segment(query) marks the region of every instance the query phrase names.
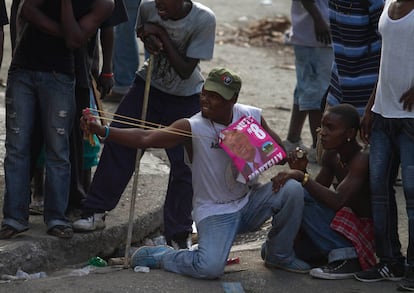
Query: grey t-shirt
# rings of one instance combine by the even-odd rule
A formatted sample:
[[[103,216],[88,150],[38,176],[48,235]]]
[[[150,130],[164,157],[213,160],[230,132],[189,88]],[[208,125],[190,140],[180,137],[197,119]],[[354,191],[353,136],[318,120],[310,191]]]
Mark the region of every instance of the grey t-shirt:
[[[141,2],[138,15],[137,26],[147,22],[151,22],[162,26],[167,32],[172,41],[181,54],[191,58],[206,60],[212,59],[213,55],[215,36],[216,21],[214,13],[207,7],[197,2],[193,2],[193,7],[187,16],[178,20],[164,20],[158,15],[154,0],[149,0]],[[153,69],[151,76],[151,86],[152,86],[166,93],[179,96],[189,96],[201,92],[204,81],[199,64],[198,64],[190,77],[185,80],[181,79],[172,66],[165,54],[162,53],[154,56]],[[142,68],[137,72],[145,81],[147,68],[147,62],[145,62]]]
[[[308,12],[303,6],[300,0],[292,0],[291,15],[292,27],[287,38],[286,42],[290,44],[302,46],[315,47],[325,47],[330,46],[318,41],[317,41],[314,28],[314,22],[312,16]],[[328,0],[315,0],[315,4],[318,8],[322,16],[328,25],[329,23],[329,17]]]

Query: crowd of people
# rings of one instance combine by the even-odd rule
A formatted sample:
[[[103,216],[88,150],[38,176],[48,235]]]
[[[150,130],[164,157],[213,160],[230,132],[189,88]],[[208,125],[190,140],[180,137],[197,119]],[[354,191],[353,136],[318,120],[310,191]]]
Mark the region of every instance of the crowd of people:
[[[216,67],[203,77],[199,61],[212,59],[216,32],[215,12],[203,4],[189,0],[148,0],[138,1],[108,0],[15,0],[12,6],[10,25],[12,32],[13,56],[8,72],[6,92],[6,121],[5,190],[0,239],[9,239],[29,229],[31,182],[36,173],[39,157],[44,158],[41,167],[45,172],[43,186],[43,215],[47,233],[56,237],[68,239],[76,232],[89,232],[105,228],[105,214],[116,207],[134,171],[138,149],[164,148],[171,166],[164,206],[164,233],[168,245],[141,247],[130,256],[130,264],[157,268],[202,279],[214,279],[222,275],[234,240],[238,234],[257,230],[270,218],[271,227],[260,252],[266,267],[307,274],[315,278],[328,279],[354,278],[363,282],[387,280],[398,281],[398,290],[414,291],[414,179],[414,53],[414,0],[292,0],[292,29],[288,36],[289,43],[294,46],[297,84],[295,88],[289,130],[286,140],[268,126],[260,108],[238,103],[243,78],[235,72],[225,67]],[[226,143],[245,164],[246,173],[255,172],[265,160],[257,147],[249,146],[248,134],[266,132],[288,155],[278,163],[290,165],[273,176],[270,182],[261,185],[256,178],[242,181],[234,160],[219,144]],[[113,95],[122,95],[116,114],[120,118],[108,125],[97,121],[89,108],[94,81],[104,98],[115,84]],[[408,249],[402,253],[398,230],[394,184],[400,172],[408,217]],[[104,146],[93,178],[84,180],[85,138],[99,137]],[[141,119],[147,76],[150,76],[150,89],[145,121],[165,127],[148,130],[127,126],[126,117]],[[243,134],[227,128],[244,117],[252,117],[259,123]],[[314,161],[317,146],[322,148],[318,161],[321,168],[314,178],[307,172],[308,161]],[[308,148],[303,145],[301,133],[307,115],[313,144]],[[137,38],[144,43],[147,59],[142,66],[138,66]],[[96,57],[98,34],[100,36],[103,60],[101,70],[92,64]],[[197,248],[190,249],[193,221],[197,228]],[[82,212],[72,223],[67,215],[77,209]],[[123,42],[131,42],[131,52],[125,54]],[[6,15],[0,18],[2,26],[9,22]]]

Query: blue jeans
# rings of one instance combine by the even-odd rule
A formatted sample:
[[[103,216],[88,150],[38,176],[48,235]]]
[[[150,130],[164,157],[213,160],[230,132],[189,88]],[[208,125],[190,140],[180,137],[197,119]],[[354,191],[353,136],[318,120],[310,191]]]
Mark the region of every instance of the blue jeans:
[[[203,279],[214,279],[223,274],[227,259],[235,237],[239,234],[258,230],[266,220],[273,216],[272,227],[269,232],[266,247],[272,262],[290,263],[295,257],[293,243],[301,223],[303,204],[303,189],[297,181],[289,180],[277,194],[272,191],[272,183],[270,182],[255,189],[250,195],[249,202],[239,211],[234,213],[210,216],[198,222],[197,229],[199,238],[198,249],[192,250],[176,250],[169,252],[162,257],[162,267],[166,270]]]
[[[113,67],[115,84],[112,90],[120,93],[125,94],[134,81],[136,72],[139,66],[139,55],[137,39],[135,30],[136,26],[138,9],[141,1],[139,0],[124,0],[124,1],[128,15],[128,21],[115,26],[114,46],[113,57]]]
[[[123,146],[114,142],[106,141],[95,174],[86,198],[83,204],[83,210],[91,212],[98,212],[109,211],[115,208],[135,169],[135,165],[137,150]],[[166,150],[170,163],[170,173],[164,209],[164,234],[168,240],[175,233],[192,231],[192,194],[191,169],[184,162],[184,148],[180,145]],[[151,87],[148,100],[147,121],[164,125],[169,125],[180,118],[189,117],[199,111],[200,107],[198,94],[187,97],[175,96],[162,92],[155,88]],[[120,115],[141,119],[142,103],[145,85],[145,81],[137,76],[130,90],[120,103],[116,113]],[[110,126],[119,127],[131,127],[122,123],[113,122]]]
[[[357,253],[351,241],[350,241],[340,234],[332,229],[331,229],[330,224],[335,216],[335,211],[318,202],[305,190],[305,205],[303,213],[302,226],[303,230],[309,238],[316,249],[320,251],[324,256],[328,257],[328,262],[330,263],[335,261],[354,258],[358,257]],[[313,254],[312,250],[306,253],[302,251],[301,253],[297,252],[299,254]]]
[[[414,244],[413,240],[414,234],[414,129],[414,119],[391,119],[375,114],[370,139],[371,144],[370,149],[370,183],[372,195],[372,208],[375,232],[376,248],[376,252],[381,261],[386,262],[394,262],[392,261],[405,262],[401,252],[401,245],[399,240],[398,229],[397,207],[395,197],[395,191],[393,187],[398,170],[399,163],[401,166],[402,181],[406,204],[406,209],[409,223],[408,224],[409,242],[407,252],[407,263],[414,266]]]
[[[41,121],[41,129],[43,134],[45,147],[45,164],[46,172],[45,181],[44,220],[49,229],[56,225],[69,225],[64,213],[68,203],[71,166],[69,160],[69,137],[73,122],[75,110],[74,93],[74,78],[68,75],[51,72],[39,72],[19,69],[9,71],[6,93],[6,155],[4,163],[6,186],[5,191],[3,212],[4,216],[2,223],[9,225],[20,231],[26,230],[28,226],[30,195],[30,185],[31,149],[35,143],[32,136],[36,130],[34,126],[36,121]]]

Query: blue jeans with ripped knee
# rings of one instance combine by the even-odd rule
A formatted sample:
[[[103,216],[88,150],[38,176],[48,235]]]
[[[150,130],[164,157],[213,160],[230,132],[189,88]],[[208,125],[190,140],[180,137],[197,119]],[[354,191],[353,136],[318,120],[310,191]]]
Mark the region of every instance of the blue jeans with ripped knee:
[[[70,225],[64,215],[68,202],[70,174],[69,147],[69,137],[73,122],[75,110],[74,91],[74,76],[53,72],[43,72],[20,69],[9,70],[6,94],[6,153],[4,164],[6,186],[4,200],[2,225],[9,225],[19,231],[27,230],[28,225],[30,197],[31,165],[31,150],[34,146],[33,134],[36,127],[40,127],[44,139],[45,149],[45,165],[46,171],[45,181],[44,220],[49,229],[57,225]]]

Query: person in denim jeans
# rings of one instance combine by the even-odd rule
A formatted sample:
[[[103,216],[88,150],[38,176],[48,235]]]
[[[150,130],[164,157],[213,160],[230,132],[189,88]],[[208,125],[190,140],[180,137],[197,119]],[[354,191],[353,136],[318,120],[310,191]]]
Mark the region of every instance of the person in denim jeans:
[[[6,153],[4,165],[6,186],[4,195],[3,218],[0,233],[0,239],[7,239],[29,228],[31,150],[40,144],[33,136],[39,124],[44,138],[46,175],[45,186],[44,218],[48,234],[62,238],[70,238],[74,235],[72,228],[65,216],[68,201],[70,176],[69,145],[69,136],[73,123],[75,110],[74,91],[75,82],[73,49],[82,45],[95,33],[99,23],[109,17],[114,5],[113,0],[100,0],[92,5],[91,1],[74,1],[73,6],[71,0],[53,1],[37,1],[25,0],[21,9],[21,17],[25,22],[20,32],[8,76],[8,83],[6,91]]]
[[[199,97],[204,80],[200,65],[200,60],[208,60],[213,58],[216,23],[216,19],[213,11],[200,3],[186,0],[153,0],[141,2],[137,23],[137,35],[144,43],[145,48],[153,57],[148,103],[146,119],[151,122],[168,126],[179,118],[190,117],[200,110]],[[74,230],[85,232],[105,228],[106,212],[115,209],[134,171],[137,151],[110,141],[104,145],[101,157],[86,198],[82,205],[82,217],[73,222]],[[164,233],[167,243],[177,248],[189,248],[191,244],[192,220],[191,216],[193,191],[191,183],[191,171],[184,161],[184,149],[180,146],[165,149],[171,166],[164,208]],[[139,119],[142,115],[147,70],[150,70],[147,60],[137,72],[133,84],[118,106],[115,114]],[[131,127],[113,120],[112,124],[121,127]]]
[[[282,182],[288,179],[294,179],[304,183],[305,195],[305,205],[303,213],[302,226],[303,232],[295,243],[295,251],[299,257],[308,262],[317,262],[324,257],[328,260],[328,264],[311,270],[310,275],[317,278],[326,279],[340,279],[353,278],[354,273],[360,271],[362,266],[366,263],[365,259],[361,262],[357,251],[353,242],[345,235],[332,229],[331,225],[338,213],[346,212],[355,219],[353,227],[357,227],[361,221],[368,222],[369,232],[366,238],[374,246],[369,185],[369,156],[367,151],[357,142],[356,138],[359,128],[360,117],[355,107],[348,104],[342,104],[331,107],[325,111],[321,121],[320,139],[324,150],[321,162],[321,168],[314,180],[306,174],[307,158],[301,149],[288,154],[288,159],[291,170],[281,171],[276,178]],[[376,264],[373,247],[367,262],[371,266]],[[352,220],[350,216],[346,222],[349,227]],[[315,252],[322,257],[314,259]],[[355,229],[356,233],[363,234],[360,229]]]
[[[223,274],[227,258],[237,234],[257,230],[267,219],[272,218],[272,225],[265,243],[264,261],[266,266],[305,274],[310,268],[307,264],[296,257],[292,246],[301,222],[303,205],[303,190],[300,183],[291,179],[282,186],[269,182],[260,186],[257,181],[242,183],[236,180],[239,175],[230,156],[219,145],[219,133],[244,116],[253,116],[277,143],[282,144],[279,136],[269,128],[261,113],[261,109],[237,103],[238,96],[241,86],[241,79],[237,74],[225,68],[214,68],[210,72],[204,84],[200,98],[201,111],[190,118],[179,119],[164,129],[145,130],[141,129],[127,129],[112,127],[103,127],[96,123],[89,112],[85,112],[81,123],[85,132],[106,136],[106,139],[133,148],[146,148],[150,147],[165,148],[181,145],[185,146],[188,156],[187,162],[191,167],[194,192],[193,201],[193,216],[198,232],[198,248],[192,250],[184,249],[176,250],[169,246],[145,246],[138,249],[132,256],[131,263],[133,267],[139,265],[148,266],[203,279],[213,279]]]
[[[114,80],[115,82],[110,96],[121,98],[126,94],[133,83],[135,78],[135,74],[139,67],[139,53],[138,44],[135,31],[139,6],[141,2],[140,0],[122,0],[124,1],[128,16],[128,21],[124,23],[120,24],[115,27],[114,38],[113,64]]]
[[[375,228],[376,248],[376,253],[381,263],[373,269],[356,274],[356,278],[361,281],[368,282],[384,280],[398,280],[403,279],[399,284],[399,290],[414,291],[414,178],[414,114],[413,110],[414,100],[414,56],[412,52],[414,45],[414,1],[387,1],[379,22],[379,31],[382,37],[382,45],[380,73],[376,89],[372,95],[362,120],[361,137],[371,144],[370,157],[370,176],[372,195],[372,209]],[[406,208],[408,219],[408,245],[406,257],[401,253],[401,245],[398,234],[397,209],[394,186],[399,166],[401,167],[402,184],[406,202]]]

